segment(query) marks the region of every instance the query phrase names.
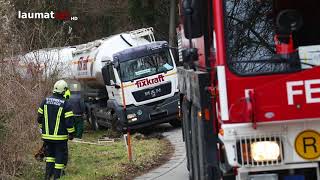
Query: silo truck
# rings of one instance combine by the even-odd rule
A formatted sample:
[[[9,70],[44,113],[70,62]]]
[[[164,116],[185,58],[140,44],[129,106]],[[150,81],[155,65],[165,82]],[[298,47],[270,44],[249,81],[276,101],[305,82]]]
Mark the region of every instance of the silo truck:
[[[64,74],[65,78],[69,81],[70,89],[75,93],[80,92],[85,101],[87,119],[94,129],[98,129],[102,126],[124,131],[126,128],[137,129],[156,124],[168,122],[174,126],[179,126],[180,122],[178,116],[179,99],[177,85],[177,72],[175,63],[171,51],[166,41],[155,41],[152,28],[144,28],[138,30],[122,33],[77,46],[60,48],[61,49],[41,50],[25,56],[38,56],[38,60],[44,58],[39,56],[48,56],[56,62],[58,60],[67,68]]]

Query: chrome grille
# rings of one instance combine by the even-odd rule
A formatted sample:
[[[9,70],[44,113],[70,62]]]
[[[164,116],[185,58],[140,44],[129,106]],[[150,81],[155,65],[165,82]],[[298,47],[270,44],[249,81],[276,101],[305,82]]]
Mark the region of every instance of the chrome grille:
[[[279,165],[283,164],[284,157],[283,154],[283,137],[280,135],[257,135],[253,136],[243,136],[238,138],[237,142],[238,162],[242,167],[257,167],[262,166]],[[279,156],[277,160],[273,160],[255,161],[251,156],[251,144],[257,142],[262,142],[264,141],[271,141],[275,142],[279,145],[280,153],[279,151]]]

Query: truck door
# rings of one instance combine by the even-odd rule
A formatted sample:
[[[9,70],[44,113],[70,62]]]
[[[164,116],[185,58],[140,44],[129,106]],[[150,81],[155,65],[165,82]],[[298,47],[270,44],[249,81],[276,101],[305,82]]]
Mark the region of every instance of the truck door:
[[[103,67],[102,71],[104,80],[106,87],[109,99],[119,99],[120,97],[119,90],[117,89],[120,89],[120,85],[118,84],[117,83],[115,76],[114,70],[112,64],[107,64],[107,65]]]

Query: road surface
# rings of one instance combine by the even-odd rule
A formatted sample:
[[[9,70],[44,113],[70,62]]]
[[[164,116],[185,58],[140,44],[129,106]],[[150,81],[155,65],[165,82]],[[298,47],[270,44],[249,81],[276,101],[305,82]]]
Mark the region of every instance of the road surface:
[[[164,132],[163,135],[171,142],[175,149],[174,153],[170,160],[163,165],[139,177],[135,178],[135,180],[185,180],[189,179],[186,164],[187,160],[186,159],[185,145],[182,139],[182,133],[181,128],[177,128],[179,129],[169,129],[168,132]]]

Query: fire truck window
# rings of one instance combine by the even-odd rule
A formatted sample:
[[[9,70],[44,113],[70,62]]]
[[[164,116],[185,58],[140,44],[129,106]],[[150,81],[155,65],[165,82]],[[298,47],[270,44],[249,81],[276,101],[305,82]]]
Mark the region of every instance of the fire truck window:
[[[305,1],[297,0],[225,0],[225,16],[227,50],[228,64],[231,70],[241,75],[274,73],[285,72],[290,72],[299,68],[300,68],[300,62],[297,50],[299,46],[314,45],[320,45],[320,27],[318,19],[320,18],[320,11],[312,9],[320,7],[320,0],[309,0]],[[294,9],[302,15],[303,23],[302,27],[294,32],[289,32],[293,40],[293,51],[290,53],[295,55],[283,57],[283,54],[279,54],[276,44],[275,36],[279,33],[279,29],[276,25],[276,19],[278,14],[282,11],[288,9]]]

